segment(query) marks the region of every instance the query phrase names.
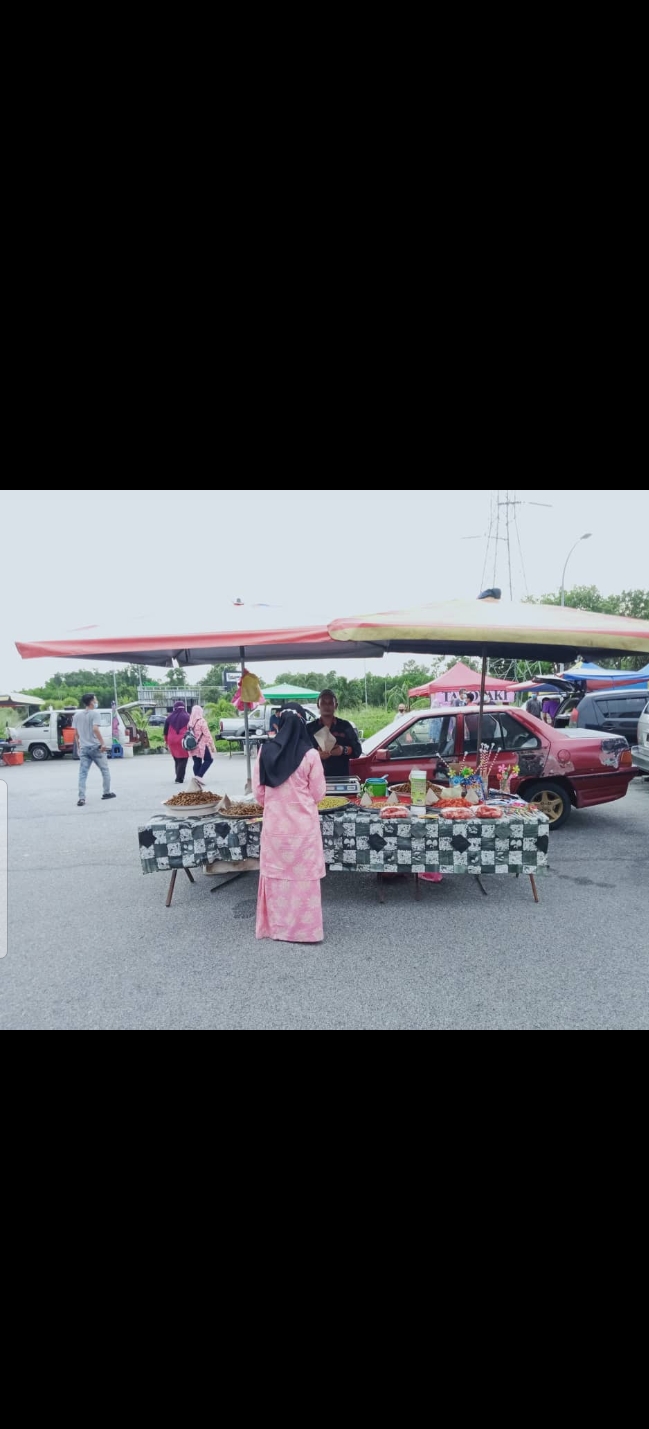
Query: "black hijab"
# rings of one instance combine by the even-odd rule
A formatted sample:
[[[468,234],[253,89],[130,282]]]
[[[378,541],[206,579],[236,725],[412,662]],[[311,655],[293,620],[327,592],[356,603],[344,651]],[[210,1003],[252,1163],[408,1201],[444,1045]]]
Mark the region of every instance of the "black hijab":
[[[305,712],[299,704],[289,704],[282,709],[279,720],[279,729],[277,735],[262,745],[259,764],[259,778],[261,784],[275,788],[283,784],[298,768],[307,752],[315,747],[307,731]]]

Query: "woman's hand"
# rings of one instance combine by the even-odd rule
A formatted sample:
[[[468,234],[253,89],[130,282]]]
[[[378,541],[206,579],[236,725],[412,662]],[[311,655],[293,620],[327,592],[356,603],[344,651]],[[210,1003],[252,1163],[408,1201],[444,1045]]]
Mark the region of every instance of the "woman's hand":
[[[340,756],[344,753],[342,747],[337,743],[330,752],[332,756]]]
[[[319,750],[321,760],[327,760],[330,756],[330,751]]]

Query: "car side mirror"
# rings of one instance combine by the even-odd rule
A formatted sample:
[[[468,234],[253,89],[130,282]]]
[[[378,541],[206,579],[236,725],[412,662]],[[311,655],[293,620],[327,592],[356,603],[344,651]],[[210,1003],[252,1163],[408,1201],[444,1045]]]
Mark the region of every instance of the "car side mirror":
[[[377,750],[374,757],[376,761],[381,762],[388,761],[390,756],[389,755],[389,751],[384,748]]]

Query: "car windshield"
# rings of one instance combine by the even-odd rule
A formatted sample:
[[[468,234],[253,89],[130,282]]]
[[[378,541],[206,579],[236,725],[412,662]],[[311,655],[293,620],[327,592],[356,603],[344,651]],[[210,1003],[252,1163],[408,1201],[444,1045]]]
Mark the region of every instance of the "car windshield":
[[[367,738],[362,745],[363,754],[371,754],[382,744],[388,734],[393,732],[402,725],[406,725],[414,721],[417,716],[412,713],[410,715],[398,716],[392,721],[387,723],[382,729],[372,736]]]

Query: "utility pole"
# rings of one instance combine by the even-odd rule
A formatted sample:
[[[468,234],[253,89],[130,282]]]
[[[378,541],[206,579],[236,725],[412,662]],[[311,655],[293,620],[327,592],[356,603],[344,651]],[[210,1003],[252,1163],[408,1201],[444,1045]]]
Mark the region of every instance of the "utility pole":
[[[551,503],[529,502],[518,499],[515,490],[497,490],[492,497],[488,532],[483,534],[487,542],[482,581],[483,586],[490,561],[491,547],[493,542],[493,555],[492,586],[497,586],[499,547],[500,542],[506,544],[507,577],[508,591],[510,600],[514,599],[514,588],[512,568],[512,529],[516,539],[524,584],[527,588],[520,537],[517,522],[517,508],[524,505],[541,506],[551,509]],[[471,536],[461,539],[480,539]],[[502,514],[502,533],[501,530],[501,510]]]

